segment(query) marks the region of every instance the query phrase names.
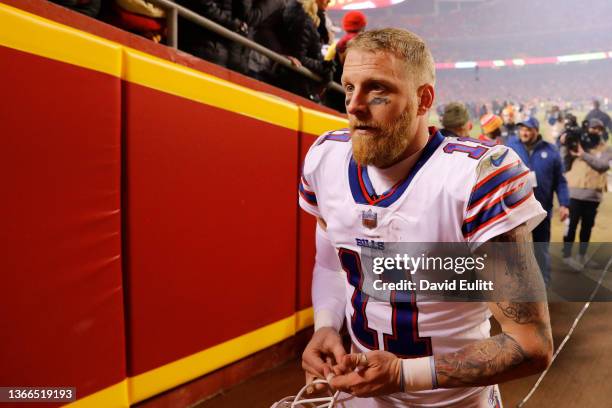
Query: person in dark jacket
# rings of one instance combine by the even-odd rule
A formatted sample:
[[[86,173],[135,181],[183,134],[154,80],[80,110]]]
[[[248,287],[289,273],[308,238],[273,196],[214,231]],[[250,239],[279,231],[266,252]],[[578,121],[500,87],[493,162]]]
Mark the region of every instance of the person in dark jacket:
[[[317,12],[318,8],[315,0],[289,0],[283,14],[283,19],[285,30],[286,48],[288,55],[295,57],[301,65],[307,68],[323,78],[324,82],[330,81],[333,70],[333,61],[324,61],[321,49],[321,41],[317,29],[320,22]],[[303,96],[319,102],[319,90],[323,84],[317,84],[312,81],[308,80],[296,73],[285,71],[284,80],[284,88]]]
[[[549,215],[532,231],[534,246],[534,252],[545,282],[548,286],[551,280],[550,271],[550,256],[549,252],[550,232],[554,193],[556,193],[559,203],[559,214],[562,222],[569,216],[569,193],[567,183],[563,173],[564,169],[561,157],[556,146],[543,140],[539,132],[539,121],[532,116],[518,124],[518,137],[512,137],[508,139],[507,146],[515,150],[521,159],[531,170],[531,178],[534,185],[534,195]]]
[[[179,48],[194,55],[222,66],[242,72],[246,72],[248,57],[244,47],[212,32],[184,18],[179,18]],[[251,10],[251,0],[177,0],[178,3],[228,29],[245,36],[248,34],[248,26],[246,21]]]
[[[255,0],[251,12],[248,23],[252,30],[252,37],[254,41],[279,54],[287,56],[287,52],[282,37],[284,30],[283,14],[286,6],[286,0]],[[281,86],[278,80],[280,68],[277,63],[264,55],[254,51],[250,51],[248,66],[249,70],[249,75],[257,79],[277,86]]]
[[[317,15],[320,21],[317,27],[317,30],[319,34],[321,45],[330,44],[333,40],[333,33],[329,30],[332,24],[330,20],[326,10],[330,0],[316,0],[317,6]]]

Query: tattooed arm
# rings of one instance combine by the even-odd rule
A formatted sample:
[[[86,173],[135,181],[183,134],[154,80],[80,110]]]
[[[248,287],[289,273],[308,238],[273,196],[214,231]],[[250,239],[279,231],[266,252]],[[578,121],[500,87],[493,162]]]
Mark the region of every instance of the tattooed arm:
[[[550,364],[553,350],[549,316],[546,301],[520,301],[528,293],[532,294],[531,300],[544,299],[545,289],[532,250],[527,228],[523,225],[493,239],[494,242],[513,242],[511,255],[506,251],[496,251],[501,255],[493,257],[497,274],[496,285],[502,285],[507,301],[491,302],[488,307],[501,326],[502,333],[493,337],[473,343],[453,353],[435,356],[435,365],[438,385],[443,388],[494,384],[529,375],[542,371]],[[541,296],[533,297],[534,293]]]
[[[525,226],[520,226],[492,240],[493,251],[488,251],[494,272],[496,286],[501,290],[504,301],[489,302],[489,308],[502,327],[502,333],[493,337],[472,343],[455,352],[434,356],[435,373],[438,387],[447,388],[491,385],[536,373],[545,369],[550,363],[552,356],[552,338],[543,282],[534,256],[532,243],[528,241],[529,233]],[[432,389],[431,357],[425,357],[402,360],[389,352],[377,350],[366,353],[356,353],[344,355],[339,364],[333,367],[332,387],[359,397],[382,395],[400,391],[415,391]],[[496,289],[498,301],[500,295]]]

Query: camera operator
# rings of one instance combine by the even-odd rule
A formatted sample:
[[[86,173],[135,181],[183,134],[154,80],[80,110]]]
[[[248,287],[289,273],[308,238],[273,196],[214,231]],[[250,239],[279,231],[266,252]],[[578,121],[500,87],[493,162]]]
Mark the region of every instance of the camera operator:
[[[582,129],[569,124],[561,138],[562,147],[561,151],[565,159],[566,169],[566,177],[570,191],[570,210],[569,225],[564,240],[563,258],[565,263],[577,269],[582,268],[585,262],[585,257],[598,206],[603,197],[603,192],[607,191],[607,171],[610,167],[609,163],[612,158],[612,148],[604,141],[606,132],[603,121],[597,119],[591,119],[584,122]],[[579,257],[577,262],[571,258],[572,247],[575,237],[577,226],[581,220]]]

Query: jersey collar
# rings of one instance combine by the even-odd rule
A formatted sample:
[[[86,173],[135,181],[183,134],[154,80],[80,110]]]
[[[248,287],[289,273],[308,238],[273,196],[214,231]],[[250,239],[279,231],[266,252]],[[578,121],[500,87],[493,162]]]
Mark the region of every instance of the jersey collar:
[[[444,139],[443,135],[433,127],[429,127],[430,138],[423,151],[420,157],[404,179],[400,181],[380,196],[376,195],[367,172],[367,166],[361,166],[351,157],[348,170],[349,184],[353,198],[356,203],[381,207],[387,207],[396,202],[407,188],[415,176],[433,154]]]

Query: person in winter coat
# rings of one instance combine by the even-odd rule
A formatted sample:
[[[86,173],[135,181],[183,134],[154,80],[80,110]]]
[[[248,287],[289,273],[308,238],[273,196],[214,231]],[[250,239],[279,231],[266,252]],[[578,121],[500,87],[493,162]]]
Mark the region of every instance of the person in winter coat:
[[[283,19],[285,31],[286,49],[288,55],[295,57],[300,64],[323,78],[324,83],[330,82],[333,71],[333,61],[325,61],[323,57],[320,37],[317,30],[320,22],[317,12],[317,5],[316,0],[289,0],[283,14]],[[323,84],[317,84],[294,72],[285,71],[284,85],[286,89],[313,100],[319,102],[320,90]]]
[[[179,48],[196,56],[225,67],[246,73],[248,60],[248,55],[243,46],[216,34],[184,18],[179,18]],[[245,36],[249,33],[247,21],[251,6],[251,0],[177,0],[178,3],[224,27]]]

